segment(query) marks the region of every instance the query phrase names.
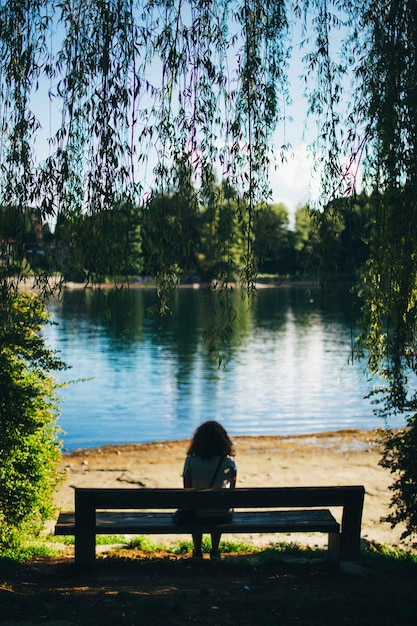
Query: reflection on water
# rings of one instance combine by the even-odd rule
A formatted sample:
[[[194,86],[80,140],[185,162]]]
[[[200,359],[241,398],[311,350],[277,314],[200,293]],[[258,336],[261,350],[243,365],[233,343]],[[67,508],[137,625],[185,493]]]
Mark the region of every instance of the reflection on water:
[[[154,290],[138,289],[115,298],[111,293],[66,291],[62,300],[51,307],[57,325],[47,327],[44,332],[49,345],[59,351],[61,358],[73,368],[60,376],[62,380],[89,379],[72,384],[62,392],[63,400],[60,423],[65,432],[64,444],[67,449],[117,443],[189,438],[197,425],[207,419],[219,419],[233,435],[299,434],[347,428],[371,429],[379,425],[368,400],[362,398],[370,390],[361,363],[348,364],[351,349],[352,313],[346,294],[341,293],[326,302],[320,292],[294,288],[259,289],[255,308],[249,311],[246,302],[236,295],[238,326],[227,351],[226,366],[221,370],[210,355],[202,335],[209,321],[211,302],[205,290],[181,289],[174,304],[174,314],[163,318],[148,311],[157,300]]]

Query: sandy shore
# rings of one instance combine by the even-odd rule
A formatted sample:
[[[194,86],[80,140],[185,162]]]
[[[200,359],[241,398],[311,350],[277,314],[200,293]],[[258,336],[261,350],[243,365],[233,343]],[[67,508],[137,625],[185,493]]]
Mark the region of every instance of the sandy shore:
[[[315,435],[290,437],[234,437],[238,473],[237,487],[276,486],[364,485],[366,493],[362,529],[362,538],[395,546],[399,545],[402,528],[391,529],[389,524],[380,521],[389,511],[390,492],[389,487],[393,481],[389,472],[378,465],[381,455],[376,433],[365,431],[342,431]],[[62,469],[66,475],[65,481],[56,494],[56,504],[63,511],[73,510],[73,486],[132,487],[182,487],[181,473],[188,441],[147,443],[118,446],[106,446],[96,449],[80,450],[63,457]],[[246,536],[247,540],[263,546],[271,541],[305,541],[314,545],[322,545],[326,538],[317,534],[302,537],[298,534],[291,536]],[[339,517],[337,509],[334,514]]]

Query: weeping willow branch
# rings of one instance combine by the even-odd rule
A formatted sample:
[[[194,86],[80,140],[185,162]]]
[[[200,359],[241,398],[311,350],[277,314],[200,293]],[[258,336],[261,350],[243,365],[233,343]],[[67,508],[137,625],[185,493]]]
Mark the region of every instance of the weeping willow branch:
[[[373,394],[377,404],[376,411],[386,422],[385,451],[382,464],[393,472],[397,478],[393,486],[393,513],[387,518],[391,523],[406,522],[405,537],[416,533],[416,495],[417,474],[412,450],[415,442],[417,399],[415,391],[417,322],[417,200],[417,173],[415,157],[417,132],[417,61],[416,57],[417,25],[413,3],[406,1],[385,2],[381,0],[345,3],[318,0],[308,3],[307,9],[316,9],[317,44],[315,53],[307,58],[311,65],[320,64],[326,73],[312,102],[315,113],[320,114],[323,100],[327,100],[320,136],[329,147],[325,156],[323,190],[325,194],[319,218],[326,228],[337,213],[333,200],[334,189],[344,192],[341,183],[348,180],[338,165],[342,153],[337,142],[348,148],[348,165],[363,158],[363,184],[369,195],[372,217],[369,261],[361,276],[361,293],[364,304],[363,329],[358,345],[367,355],[370,374],[378,374],[385,382]],[[344,63],[335,73],[341,77],[348,66],[352,68],[355,80],[351,104],[341,126],[332,106],[339,104],[339,93],[330,54],[329,39],[330,27],[339,28],[342,9],[349,32],[342,50]],[[390,430],[391,420],[399,415],[406,418],[407,428],[399,433]],[[346,192],[351,194],[352,188],[347,185]],[[330,6],[336,11],[332,16]]]
[[[334,263],[333,249],[341,197],[355,197],[359,168],[372,210],[371,257],[361,278],[365,322],[362,345],[369,356],[369,370],[386,378],[384,414],[405,412],[413,429],[417,398],[410,392],[409,379],[416,373],[417,333],[417,160],[417,24],[412,0],[230,0],[148,0],[16,0],[0,3],[0,288],[4,295],[16,289],[29,270],[24,248],[29,224],[40,247],[49,228],[54,231],[56,250],[47,270],[32,269],[38,279],[54,271],[53,260],[73,266],[85,280],[97,281],[111,272],[114,277],[136,264],[127,258],[129,250],[147,247],[163,299],[173,289],[187,267],[193,247],[192,217],[198,217],[207,199],[212,215],[207,245],[216,246],[218,262],[212,272],[223,320],[219,335],[225,338],[235,320],[230,295],[235,280],[251,294],[257,272],[252,248],[254,219],[270,197],[269,171],[276,154],[285,155],[286,145],[275,148],[271,142],[275,129],[284,124],[288,99],[289,20],[304,20],[306,81],[310,111],[317,122],[318,138],[313,147],[323,191],[315,210],[326,272]],[[237,239],[246,243],[241,259],[235,252]],[[82,249],[86,267],[78,267],[77,254]],[[52,248],[44,246],[43,252],[52,255]]]

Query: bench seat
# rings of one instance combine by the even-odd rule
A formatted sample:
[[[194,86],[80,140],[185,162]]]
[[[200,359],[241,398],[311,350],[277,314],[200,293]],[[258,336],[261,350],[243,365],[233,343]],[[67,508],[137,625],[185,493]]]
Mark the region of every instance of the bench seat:
[[[226,523],[215,523],[205,520],[201,520],[188,524],[175,524],[172,520],[171,513],[150,512],[146,513],[128,512],[106,512],[100,511],[96,513],[95,534],[189,534],[198,527],[202,532],[209,532],[216,529],[224,533],[257,533],[310,532],[339,533],[340,526],[329,510],[321,509],[318,510],[300,510],[235,512],[231,521]],[[71,513],[61,513],[55,527],[55,535],[75,535],[75,515]]]

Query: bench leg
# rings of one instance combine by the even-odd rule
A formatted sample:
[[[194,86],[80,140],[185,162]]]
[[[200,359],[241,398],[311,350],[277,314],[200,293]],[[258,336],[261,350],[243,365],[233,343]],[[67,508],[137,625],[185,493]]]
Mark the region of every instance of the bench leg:
[[[86,529],[87,530],[78,531],[75,536],[75,564],[78,566],[89,566],[94,564],[96,554],[95,535],[94,530]]]
[[[338,531],[337,533],[329,533],[328,538],[328,556],[330,561],[336,563],[340,563],[341,557],[341,535]]]
[[[359,561],[361,553],[361,541],[360,534],[354,532],[350,533],[346,532],[341,532],[341,561]]]

